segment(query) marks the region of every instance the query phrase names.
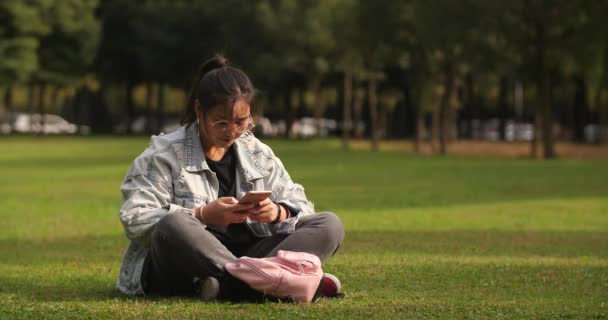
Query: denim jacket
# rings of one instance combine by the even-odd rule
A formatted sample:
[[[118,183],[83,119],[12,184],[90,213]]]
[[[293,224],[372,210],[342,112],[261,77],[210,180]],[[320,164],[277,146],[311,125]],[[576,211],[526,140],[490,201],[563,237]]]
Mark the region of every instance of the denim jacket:
[[[117,284],[117,289],[128,295],[143,294],[140,278],[145,259],[150,250],[151,235],[155,225],[160,219],[169,214],[191,214],[194,207],[203,206],[217,198],[219,186],[215,173],[211,171],[205,159],[198,135],[198,125],[194,123],[169,134],[152,137],[149,147],[135,159],[121,185],[122,201],[120,216],[126,235],[130,241],[124,254]],[[247,191],[258,190],[272,190],[271,200],[288,207],[292,215],[284,222],[274,225],[248,220],[247,225],[249,230],[256,235],[263,237],[278,233],[288,234],[294,232],[296,223],[301,216],[315,213],[313,204],[307,200],[303,187],[293,182],[281,162],[269,147],[261,142],[250,133],[246,132],[234,142],[234,149],[237,160],[236,189],[236,197],[240,199]]]

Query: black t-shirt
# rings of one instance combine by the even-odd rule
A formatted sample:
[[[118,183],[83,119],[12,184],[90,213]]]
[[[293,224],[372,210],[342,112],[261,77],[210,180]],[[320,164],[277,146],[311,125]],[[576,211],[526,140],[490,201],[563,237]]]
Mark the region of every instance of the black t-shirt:
[[[218,197],[236,197],[236,170],[237,160],[234,152],[234,148],[231,146],[222,159],[216,161],[205,158],[210,169],[215,173],[219,183]],[[252,241],[252,235],[247,229],[245,223],[231,224],[227,226],[213,225],[208,225],[208,231],[214,233],[219,240],[231,250],[233,254],[238,256],[243,255],[244,245]]]
[[[206,158],[209,167],[216,175],[219,182],[219,186],[218,197],[235,197],[236,193],[236,159],[233,148],[231,146],[221,160],[216,161]]]

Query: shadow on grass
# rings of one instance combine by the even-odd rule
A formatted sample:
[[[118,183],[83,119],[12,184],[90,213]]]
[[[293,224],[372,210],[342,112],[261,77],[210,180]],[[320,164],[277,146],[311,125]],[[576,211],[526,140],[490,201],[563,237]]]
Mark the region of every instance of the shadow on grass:
[[[125,297],[113,289],[121,257],[127,241],[122,234],[97,237],[79,237],[37,240],[0,240],[0,270],[5,269],[12,272],[0,274],[0,294],[14,295],[39,301],[64,301],[113,300],[128,301],[142,299]],[[395,254],[404,256],[422,254],[460,257],[481,256],[532,257],[536,256],[559,257],[608,257],[608,232],[545,232],[469,231],[388,232],[356,231],[347,233],[346,238],[337,258],[348,261],[351,254],[369,255],[370,259],[376,254]],[[375,275],[386,280],[393,272],[396,276],[402,273],[404,268],[423,278],[429,272],[433,273],[430,278],[444,277],[445,268],[451,269],[450,265],[421,267],[410,265],[398,258],[399,262],[384,261],[383,271],[379,273],[375,267],[361,265],[352,270],[342,269],[343,276],[354,278],[353,288],[358,288],[356,282],[360,282],[364,288]],[[571,267],[554,265],[548,266],[518,265],[513,267],[515,272],[512,277],[517,277],[517,268],[529,277],[526,281],[539,281],[534,274],[569,274],[576,270],[576,277],[581,278],[580,270],[585,269],[593,274],[587,282],[592,283],[605,268],[586,266]],[[494,272],[504,272],[499,265],[488,264],[475,267],[465,268],[455,266],[448,273],[465,272],[465,281],[472,281],[475,287],[475,278],[495,278]],[[410,275],[403,283],[417,282],[421,285],[434,285],[422,279],[415,279]],[[447,285],[458,287],[463,279],[454,279]],[[506,275],[505,282],[522,279],[510,279]],[[406,284],[386,284],[399,287]],[[474,275],[480,270],[486,274]],[[572,278],[569,283],[574,286]]]
[[[482,256],[512,256],[516,257],[537,256],[560,257],[576,257],[585,256],[603,258],[608,257],[608,232],[574,231],[472,231],[363,231],[347,232],[345,241],[341,249],[343,253],[355,253],[359,254],[374,253],[433,254],[451,256],[473,255]]]
[[[120,260],[128,242],[124,235],[118,233],[117,235],[97,236],[87,236],[28,240],[0,239],[0,264],[9,265],[42,265],[50,263],[106,263],[115,263]]]
[[[583,256],[603,258],[608,257],[608,232],[584,231],[460,231],[347,231],[346,238],[339,253],[363,253],[434,254],[451,256],[474,255],[501,255],[518,257],[535,256],[562,257],[578,257]],[[127,245],[127,239],[121,234],[103,236],[91,236],[33,240],[20,240],[6,239],[0,240],[0,263],[4,265],[42,265],[50,263],[118,264]]]

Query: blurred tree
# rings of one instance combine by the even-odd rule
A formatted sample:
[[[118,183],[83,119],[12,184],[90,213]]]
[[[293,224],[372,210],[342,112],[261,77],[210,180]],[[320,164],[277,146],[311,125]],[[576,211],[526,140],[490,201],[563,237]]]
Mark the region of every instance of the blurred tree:
[[[334,68],[338,71],[343,73],[342,104],[342,148],[348,148],[353,129],[354,93],[353,85],[355,78],[362,78],[364,70],[363,65],[363,59],[356,43],[361,26],[357,17],[359,1],[355,0],[339,0],[341,1],[326,2],[329,7],[327,11],[331,13],[331,19],[329,19],[329,29],[332,33],[331,37],[335,43],[335,49],[331,56],[331,60],[335,62]]]
[[[0,104],[0,119],[1,121],[4,113],[4,107],[14,112],[12,98],[13,86],[17,84],[23,83],[29,79],[30,75],[38,69],[39,61],[37,51],[39,47],[39,37],[48,33],[50,29],[47,23],[41,19],[41,10],[37,3],[45,4],[45,0],[35,3],[18,0],[4,0],[0,4],[0,83],[4,88],[4,96],[3,103]]]
[[[507,133],[506,123],[508,118],[513,116],[515,112],[509,101],[509,97],[516,82],[521,84],[522,75],[520,74],[521,64],[523,54],[510,41],[509,34],[511,26],[501,19],[502,4],[498,2],[479,0],[469,0],[477,15],[475,27],[471,28],[467,41],[469,60],[463,93],[463,112],[474,118],[470,118],[466,126],[468,137],[478,138],[481,136],[478,124],[481,116],[479,108],[481,103],[475,88],[476,79],[487,78],[497,78],[498,85],[497,110],[496,115],[499,121],[498,128],[498,136],[499,140],[505,140]]]
[[[301,91],[307,86],[314,94],[313,111],[318,118],[323,113],[321,97],[321,86],[323,79],[330,70],[329,58],[334,49],[334,42],[329,26],[332,16],[333,1],[313,1],[280,0],[276,1],[261,1],[257,7],[257,11],[263,31],[272,44],[268,49],[271,53],[264,53],[262,61],[269,65],[269,71],[279,75],[281,80],[278,84],[284,91],[284,105],[287,116],[287,129],[285,133],[289,134],[292,125],[296,117],[297,109],[303,109],[303,98],[298,99],[298,107],[293,107],[293,100],[294,92],[298,86]]]
[[[413,6],[412,23],[417,37],[417,41],[428,53],[428,60],[430,64],[430,71],[433,76],[434,81],[440,84],[441,98],[434,112],[436,120],[433,124],[439,136],[439,154],[447,154],[448,133],[454,130],[454,115],[457,103],[453,102],[457,98],[455,94],[457,81],[468,67],[468,63],[476,53],[469,45],[469,39],[477,28],[476,19],[479,13],[470,1],[455,2],[450,0],[435,1],[433,7],[423,1],[413,0]]]
[[[591,19],[593,2],[585,0],[566,1],[522,0],[508,3],[478,0],[456,2],[445,0],[429,3],[417,0],[396,1],[326,0],[261,0],[246,2],[236,1],[146,0],[135,3],[124,0],[106,0],[101,3],[100,14],[104,23],[103,41],[98,54],[97,66],[102,83],[118,84],[127,86],[127,116],[131,120],[135,113],[130,91],[138,83],[149,87],[146,104],[150,124],[154,105],[157,127],[162,124],[165,87],[173,86],[186,89],[186,79],[193,73],[195,65],[216,52],[224,53],[236,65],[246,70],[261,90],[269,112],[287,117],[288,125],[307,112],[303,107],[308,106],[317,118],[325,114],[323,93],[340,79],[344,146],[348,145],[353,125],[352,117],[368,120],[373,148],[377,148],[379,139],[384,135],[388,107],[394,99],[386,92],[402,87],[403,105],[414,105],[417,113],[418,133],[422,133],[424,118],[430,106],[434,113],[435,138],[439,140],[438,152],[445,153],[455,125],[458,111],[470,118],[466,136],[475,136],[470,121],[474,117],[500,117],[500,138],[506,137],[506,118],[512,116],[510,93],[513,87],[537,88],[538,121],[542,128],[545,153],[549,156],[552,137],[550,127],[551,117],[551,75],[564,79],[569,75],[577,74],[580,80],[577,101],[590,100],[589,105],[600,104],[605,78],[599,70],[605,69],[605,39],[590,32],[586,35],[579,31],[591,21],[596,21],[595,30],[602,30],[601,19]],[[497,108],[482,115],[483,97]],[[573,37],[585,42],[578,45],[563,40]],[[580,138],[584,123],[579,121],[576,129]],[[365,107],[370,116],[362,117],[357,113]],[[521,110],[523,98],[517,100]]]
[[[142,66],[138,58],[136,49],[139,41],[133,23],[140,11],[140,4],[127,0],[106,0],[101,2],[99,10],[99,15],[102,21],[102,33],[95,63],[95,68],[100,79],[102,95],[105,88],[112,84],[124,85],[124,120],[123,124],[127,133],[131,133],[132,124],[135,118],[135,106],[133,98],[133,91],[135,87],[143,78]]]
[[[563,65],[570,40],[578,36],[586,37],[580,33],[584,24],[584,11],[589,2],[584,0],[575,1],[521,0],[508,2],[496,2],[490,7],[492,11],[491,16],[497,20],[497,24],[500,35],[515,52],[519,53],[518,72],[522,78],[532,83],[536,92],[535,132],[531,147],[531,157],[538,157],[538,143],[542,141],[543,153],[543,158],[551,158],[555,157],[553,128],[554,120],[552,104],[552,75],[562,74]]]
[[[380,1],[359,1],[357,16],[358,34],[355,47],[362,58],[365,70],[365,77],[368,83],[368,103],[370,115],[370,122],[371,146],[372,150],[378,150],[380,137],[385,134],[381,131],[380,120],[385,113],[378,108],[378,84],[385,76],[382,71],[388,65],[396,63],[398,55],[396,48],[392,43],[397,43],[398,38],[404,30],[401,21],[405,9],[402,2],[387,0]]]
[[[56,107],[58,93],[61,88],[74,83],[83,75],[90,70],[97,49],[100,27],[95,12],[98,2],[97,0],[47,0],[38,3],[41,14],[42,20],[46,22],[50,28],[50,32],[41,37],[37,53],[40,61],[40,68],[33,73],[30,78],[31,83],[39,86],[38,111],[41,115],[45,113],[45,93],[48,85],[53,85],[53,90],[51,94],[51,104]],[[91,119],[87,115],[90,111],[90,106],[81,106],[77,124],[90,124]],[[94,121],[103,121],[101,118]],[[43,116],[40,121],[45,121]],[[45,125],[41,123],[41,128]]]
[[[281,67],[280,60],[276,60],[281,54],[282,48],[277,47],[265,26],[264,15],[260,14],[259,9],[267,5],[267,1],[253,1],[225,0],[218,3],[211,14],[222,18],[217,23],[222,34],[221,52],[225,54],[232,64],[246,71],[258,90],[254,105],[258,116],[264,116],[264,108],[277,94],[280,82]],[[230,19],[225,19],[223,13],[229,12]],[[270,104],[271,108],[276,107]]]
[[[313,6],[307,10],[306,15],[307,30],[310,34],[307,45],[307,50],[314,58],[306,75],[310,80],[310,88],[314,95],[313,110],[313,115],[317,120],[318,132],[321,132],[322,124],[320,120],[325,114],[327,102],[323,99],[322,89],[322,82],[327,76],[329,72],[333,71],[331,58],[335,53],[335,49],[336,42],[331,27],[332,20],[340,2],[325,0],[318,2]]]
[[[148,99],[147,103],[149,129],[159,133],[164,123],[164,99],[166,88],[169,84],[187,90],[187,86],[190,75],[196,71],[196,66],[216,52],[223,52],[227,38],[233,40],[239,36],[227,34],[223,27],[232,24],[232,19],[222,22],[221,18],[224,11],[233,13],[240,10],[239,6],[229,7],[222,7],[226,4],[213,1],[191,1],[150,0],[141,2],[138,13],[131,22],[136,36],[138,40],[135,46],[135,55],[142,68],[142,80],[148,83]],[[152,99],[156,99],[156,117],[152,116]],[[150,84],[157,83],[156,87]]]
[[[573,103],[574,121],[574,139],[578,142],[585,142],[585,125],[591,122],[588,114],[592,109],[598,116],[598,125],[597,142],[606,141],[608,122],[608,103],[601,97],[608,87],[608,39],[605,35],[608,29],[604,19],[608,12],[608,3],[593,1],[580,1],[579,24],[577,35],[568,39],[566,55],[567,65],[574,75],[574,81],[578,84]]]

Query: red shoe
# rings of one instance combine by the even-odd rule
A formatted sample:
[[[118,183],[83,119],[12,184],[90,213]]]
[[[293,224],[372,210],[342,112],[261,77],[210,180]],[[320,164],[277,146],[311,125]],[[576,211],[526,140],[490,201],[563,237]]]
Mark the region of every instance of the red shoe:
[[[316,292],[311,302],[317,302],[321,297],[330,298],[337,298],[341,299],[344,298],[345,294],[340,292],[341,288],[341,284],[339,279],[335,276],[329,273],[325,273],[321,280],[318,287]]]
[[[324,275],[322,279],[321,292],[321,296],[328,297],[333,297],[337,296],[340,292],[341,288],[341,283],[339,279],[335,276],[331,274],[327,273],[324,273]]]

